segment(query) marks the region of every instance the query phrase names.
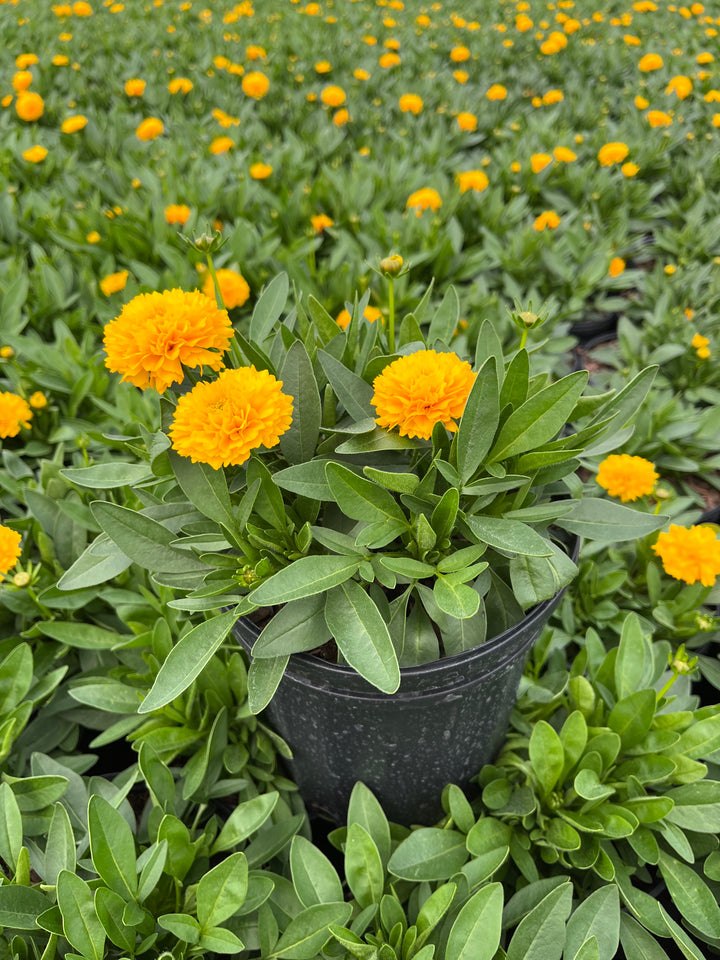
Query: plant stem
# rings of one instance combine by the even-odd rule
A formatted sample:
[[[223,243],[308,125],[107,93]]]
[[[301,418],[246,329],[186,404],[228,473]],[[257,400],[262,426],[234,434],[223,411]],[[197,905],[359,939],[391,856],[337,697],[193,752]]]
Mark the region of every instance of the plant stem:
[[[388,295],[388,308],[389,312],[388,319],[388,339],[389,351],[391,354],[395,352],[395,313],[394,290],[394,281],[393,277],[388,277],[389,290]]]
[[[528,329],[524,328],[522,331],[520,344],[518,349],[521,350],[525,348],[526,343],[528,335]]]

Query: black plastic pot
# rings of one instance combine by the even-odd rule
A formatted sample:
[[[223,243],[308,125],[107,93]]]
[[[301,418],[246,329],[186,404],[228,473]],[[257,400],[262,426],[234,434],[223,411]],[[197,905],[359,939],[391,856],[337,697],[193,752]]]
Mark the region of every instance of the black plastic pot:
[[[577,338],[581,347],[585,347],[596,338],[611,333],[616,334],[619,316],[617,312],[603,314],[599,313],[589,318],[573,322],[570,327],[570,333]]]
[[[534,607],[520,623],[470,651],[415,667],[401,668],[401,688],[393,695],[380,693],[351,668],[305,654],[292,654],[286,673],[265,713],[268,720],[292,748],[294,757],[287,766],[311,812],[344,824],[349,796],[356,781],[362,781],[374,792],[391,820],[405,824],[434,824],[443,814],[440,799],[443,788],[451,782],[466,788],[482,766],[492,760],[502,744],[529,649],[537,639],[561,598],[561,594]],[[249,654],[260,629],[247,619],[240,619],[233,630],[237,639]]]

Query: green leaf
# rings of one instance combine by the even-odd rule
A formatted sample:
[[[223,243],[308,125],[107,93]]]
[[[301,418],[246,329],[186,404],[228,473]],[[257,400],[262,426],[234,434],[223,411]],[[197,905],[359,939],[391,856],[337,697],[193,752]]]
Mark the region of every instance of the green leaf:
[[[383,522],[390,520],[406,522],[405,515],[391,493],[376,483],[358,475],[343,465],[330,461],[326,467],[326,477],[334,498],[343,513],[352,519],[368,523]]]
[[[242,842],[259,829],[268,819],[277,805],[279,794],[275,791],[270,791],[238,804],[223,825],[210,850],[211,856],[229,849]]]
[[[402,638],[402,648],[398,653],[398,659],[401,667],[412,666],[437,660],[441,656],[438,641],[433,624],[420,603],[415,602],[409,613],[405,614],[401,611],[398,615],[404,618],[404,632]]]
[[[64,805],[58,802],[54,806],[52,818],[50,824],[45,851],[43,881],[49,885],[55,885],[60,872],[64,869],[74,873],[76,865],[76,848],[74,836],[68,813]]]
[[[319,458],[279,470],[273,474],[273,480],[280,487],[298,495],[321,501],[333,501],[334,497],[328,484],[325,471],[326,465],[333,461]]]
[[[117,576],[128,568],[132,562],[107,535],[103,533],[98,536],[84,551],[80,556],[60,578],[57,584],[58,590],[69,591],[90,587],[107,581]]]
[[[466,516],[466,522],[472,532],[480,541],[500,550],[530,556],[545,557],[553,555],[553,551],[548,542],[530,526],[519,521],[486,516]]]
[[[476,614],[480,605],[480,596],[472,587],[461,583],[453,583],[447,576],[437,575],[433,589],[434,598],[439,608],[449,616],[458,619],[468,619]]]
[[[371,836],[358,822],[350,824],[347,830],[345,850],[345,876],[350,890],[362,909],[374,903],[379,904],[384,891],[385,873],[379,852]]]
[[[620,923],[620,941],[626,957],[631,957],[635,960],[669,960],[668,955],[652,934],[627,913],[622,913]]]
[[[368,466],[364,466],[362,471],[370,480],[384,487],[389,490],[401,493],[413,494],[419,483],[419,477],[414,473],[389,471],[385,471]]]
[[[382,691],[389,694],[396,692],[400,684],[400,672],[397,658],[387,626],[373,600],[357,581],[350,580],[328,591],[325,606],[325,618],[329,629],[347,663],[355,669],[370,683]]]
[[[418,942],[424,941],[447,912],[453,901],[457,888],[455,883],[446,883],[436,889],[423,904],[417,916],[416,923],[418,934]]]
[[[675,788],[667,792],[666,797],[674,803],[674,807],[667,815],[667,819],[681,828],[698,832],[720,833],[720,782],[705,780]]]
[[[707,937],[715,939],[720,938],[720,910],[716,898],[697,872],[687,865],[677,860],[661,850],[659,862],[660,871],[670,894],[682,917]]]
[[[560,885],[547,894],[543,899],[520,923],[514,933],[507,950],[507,960],[560,960],[564,949],[566,934],[565,924],[571,912],[572,900],[572,884],[568,882]]]
[[[651,685],[654,672],[654,660],[651,640],[644,634],[637,614],[629,613],[623,622],[621,638],[615,663],[615,684],[618,697],[622,699],[638,691],[646,689]]]
[[[168,454],[176,479],[188,499],[193,506],[205,516],[224,526],[230,531],[237,530],[237,522],[233,512],[224,471],[200,462],[194,463],[187,457],[181,456],[170,448]]]
[[[645,689],[631,695],[617,702],[610,712],[607,719],[607,725],[620,736],[623,748],[627,750],[641,742],[649,731],[655,715],[656,703],[656,692],[652,689]]]
[[[94,517],[103,530],[117,545],[122,552],[141,567],[157,572],[176,573],[208,573],[208,566],[198,561],[192,554],[175,549],[169,545],[177,539],[176,535],[160,523],[131,509],[106,501],[92,501],[91,506]]]
[[[325,598],[319,594],[286,603],[265,626],[252,647],[252,656],[262,658],[283,656],[315,649],[331,639],[331,635],[326,624],[324,614]]]
[[[312,842],[297,834],[292,840],[290,852],[290,863],[293,885],[299,899],[305,908],[317,904],[342,901],[344,896],[342,883],[334,867],[325,855],[313,844]]]
[[[715,751],[720,748],[720,712],[711,717],[693,722],[681,735],[680,739],[673,749],[673,753],[682,754],[691,759],[701,759],[708,756]]]
[[[496,462],[536,448],[552,440],[565,424],[578,399],[584,390],[588,377],[587,371],[577,371],[544,388],[530,398],[512,413],[501,429],[496,442],[489,454],[489,462]]]
[[[184,943],[195,944],[199,943],[201,927],[197,920],[189,914],[173,913],[160,916],[156,919],[159,926],[173,934],[176,938]]]
[[[253,343],[261,344],[269,336],[280,317],[287,301],[289,289],[289,282],[287,274],[283,272],[274,277],[263,290],[255,305],[249,327],[249,338]]]
[[[503,903],[503,886],[499,883],[490,883],[478,890],[463,906],[454,922],[449,935],[445,954],[446,960],[492,960],[500,944]]]
[[[556,519],[556,525],[586,539],[597,541],[626,541],[640,539],[661,528],[668,522],[668,518],[652,514],[646,514],[632,508],[598,498],[586,497],[577,501],[571,513]]]
[[[244,944],[232,931],[221,927],[211,927],[204,930],[201,934],[198,946],[203,949],[211,951],[215,953],[232,955],[236,956],[243,950]]]
[[[322,417],[321,402],[313,367],[302,341],[295,341],[288,351],[280,373],[284,393],[293,397],[293,415],[290,427],[280,438],[280,449],[290,464],[297,464],[312,460],[320,432]]]
[[[427,338],[427,342],[431,345],[439,341],[446,344],[450,342],[457,327],[460,311],[459,299],[456,291],[453,286],[449,286],[442,300],[430,322]]]
[[[687,934],[667,913],[660,903],[659,909],[664,922],[672,938],[682,954],[688,960],[705,960],[705,956],[690,937]]]
[[[250,595],[253,603],[258,607],[273,606],[327,592],[332,588],[350,579],[356,572],[362,559],[343,556],[304,556],[282,569],[259,585]]]
[[[142,860],[142,866],[138,882],[137,900],[140,904],[150,895],[157,885],[163,872],[167,860],[168,846],[167,840],[162,840],[143,851]],[[138,867],[140,867],[141,859],[138,860]]]
[[[133,835],[130,827],[126,820],[109,802],[99,795],[95,795],[90,798],[88,809],[88,824],[93,865],[107,886],[126,899],[133,899],[137,891],[136,855]]]
[[[272,698],[283,676],[289,660],[289,655],[266,659],[252,659],[248,673],[248,706],[252,714],[258,714],[265,708]]]
[[[129,954],[134,950],[136,943],[136,930],[125,923],[123,918],[127,903],[120,895],[109,889],[101,886],[95,892],[95,909],[107,936],[113,944]]]
[[[14,871],[17,866],[17,860],[22,846],[23,832],[23,825],[22,816],[15,796],[8,783],[1,783],[0,788],[0,856]]]
[[[57,901],[62,914],[64,934],[72,947],[91,960],[100,960],[104,957],[105,931],[98,918],[94,903],[92,890],[86,882],[74,873],[64,870],[58,875],[57,886]]]
[[[197,678],[224,640],[238,618],[237,608],[199,624],[182,637],[174,647],[161,667],[151,689],[138,708],[138,713],[149,713],[165,706],[181,694]]]
[[[374,421],[376,417],[376,411],[371,401],[374,394],[373,388],[360,377],[353,373],[342,363],[326,351],[318,350],[318,358],[335,394],[350,417],[357,421],[370,418]]]
[[[597,936],[591,936],[582,944],[572,958],[572,960],[601,960]],[[565,954],[569,957],[573,956],[570,954]]]
[[[92,489],[112,489],[135,485],[153,477],[152,471],[148,463],[138,463],[113,461],[80,468],[66,468],[59,471],[60,475],[76,485]]]
[[[0,664],[0,716],[4,716],[12,712],[23,699],[30,689],[33,679],[33,657],[31,649],[27,644],[22,643],[12,649]]]
[[[330,925],[343,926],[352,913],[351,904],[343,902],[313,904],[291,919],[270,957],[277,957],[283,960],[313,960],[331,936],[329,929]]]
[[[0,926],[13,929],[38,931],[36,923],[36,918],[51,907],[51,903],[48,899],[38,888],[8,883],[0,888]]]
[[[241,907],[246,897],[248,885],[248,867],[246,857],[241,851],[232,854],[203,875],[198,884],[196,893],[197,903],[197,917],[204,931],[208,928],[217,926],[230,917]]]
[[[597,938],[598,951],[600,960],[613,960],[618,948],[620,932],[620,903],[618,889],[614,884],[608,884],[591,893],[574,911],[567,924],[565,950],[565,956],[572,959],[576,956],[584,943],[592,937]]]
[[[390,872],[403,879],[419,882],[421,881],[446,880],[461,869],[468,858],[464,835],[456,831],[429,827],[417,829],[398,845],[391,857],[388,866]]]
[[[495,357],[489,357],[478,372],[464,409],[456,437],[457,451],[457,466],[463,485],[467,484],[482,462],[492,445],[499,421],[500,410],[498,392],[498,377]]]
[[[363,827],[373,840],[378,850],[384,870],[391,854],[391,836],[390,827],[381,805],[370,789],[359,780],[353,788],[348,806],[347,825],[358,823]]]
[[[43,634],[68,646],[75,648],[89,650],[98,650],[109,649],[122,644],[133,638],[132,634],[123,635],[91,624],[58,620],[52,621],[38,622],[36,625]]]
[[[533,727],[529,743],[529,756],[532,767],[544,796],[548,795],[558,782],[564,766],[564,751],[560,738],[553,728],[544,720],[539,720]]]

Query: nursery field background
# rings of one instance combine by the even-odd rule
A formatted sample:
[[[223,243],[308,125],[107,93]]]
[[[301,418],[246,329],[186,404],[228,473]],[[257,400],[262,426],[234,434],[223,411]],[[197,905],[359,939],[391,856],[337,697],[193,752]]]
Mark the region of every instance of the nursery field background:
[[[600,960],[717,955],[720,944],[720,758],[717,555],[709,548],[703,582],[665,571],[648,540],[596,544],[581,554],[580,573],[527,666],[506,751],[482,773],[473,805],[456,786],[443,796],[446,819],[423,829],[390,828],[370,791],[357,787],[345,827],[313,834],[299,795],[281,766],[288,746],[247,708],[247,661],[230,641],[213,656],[190,690],[149,716],[136,713],[174,642],[217,610],[179,603],[172,584],[134,564],[120,565],[87,548],[101,530],[89,505],[99,497],[141,508],[160,502],[130,485],[148,475],[155,484],[171,473],[160,431],[160,395],[119,381],[106,367],[102,329],[139,292],[212,289],[199,237],[224,239],[213,260],[233,324],[246,338],[261,291],[283,272],[298,308],[346,326],[358,301],[368,322],[385,323],[390,309],[381,259],[399,254],[405,272],[394,281],[394,308],[408,325],[422,297],[427,316],[458,298],[460,315],[451,346],[472,359],[482,322],[489,319],[507,353],[517,346],[524,317],[532,373],[558,377],[586,365],[596,392],[623,386],[645,366],[659,366],[653,388],[619,449],[598,447],[581,464],[589,486],[609,453],[639,456],[653,463],[658,483],[633,506],[684,526],[717,521],[720,492],[720,17],[712,5],[577,0],[421,4],[391,0],[77,3],[0,2],[0,563],[5,576],[0,585],[0,942],[12,959],[239,956],[272,958],[358,957],[370,960],[522,960]],[[597,737],[615,700],[670,683],[676,699],[654,701],[641,736],[599,746],[582,794],[569,774],[579,756],[563,723],[574,710]],[[534,730],[564,731],[556,773],[546,769]],[[552,814],[566,782],[567,818]],[[75,470],[98,464],[93,486]],[[608,807],[598,821],[586,813],[597,802]]]

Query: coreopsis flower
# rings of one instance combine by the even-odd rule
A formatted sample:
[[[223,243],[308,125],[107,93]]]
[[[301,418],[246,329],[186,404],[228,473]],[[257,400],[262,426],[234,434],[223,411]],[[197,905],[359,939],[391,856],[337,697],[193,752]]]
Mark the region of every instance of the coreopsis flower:
[[[246,48],[246,55],[249,60],[265,59],[267,55],[266,49],[261,46],[257,45],[251,45]]]
[[[507,96],[507,88],[501,84],[492,84],[486,94],[487,100],[493,101],[504,100]]]
[[[311,217],[311,223],[315,233],[319,234],[329,227],[334,226],[334,221],[330,217],[323,213]]]
[[[470,57],[470,50],[465,46],[459,45],[450,50],[450,58],[452,62],[459,63],[467,61]]]
[[[324,104],[331,107],[337,107],[343,104],[346,100],[346,96],[345,92],[340,86],[330,85],[325,87],[321,93],[321,99]]]
[[[640,169],[638,165],[632,162],[627,162],[621,165],[621,170],[622,174],[627,178],[632,178],[638,173]]]
[[[634,99],[634,104],[638,110],[642,110],[646,109],[649,105],[649,101],[643,96],[637,95]]]
[[[641,457],[624,454],[615,454],[609,456],[600,464],[596,478],[597,483],[606,490],[611,497],[619,498],[623,503],[636,500],[643,496],[651,494],[659,476],[651,462]]]
[[[73,15],[80,17],[88,17],[92,15],[93,11],[91,5],[83,0],[77,0],[73,5]]]
[[[346,330],[351,320],[351,315],[349,311],[344,307],[339,313],[336,318],[336,323],[342,330]]]
[[[250,288],[244,277],[236,271],[228,268],[216,269],[217,281],[220,287],[220,291],[225,308],[229,310],[244,305],[250,295]],[[204,282],[202,290],[206,297],[214,300],[216,296],[215,286],[212,277],[208,271]]]
[[[14,357],[15,353],[14,349],[8,345],[0,347],[0,359],[11,359]]]
[[[369,304],[365,309],[363,315],[365,319],[372,323],[376,322],[377,320],[381,318],[382,314],[380,309]]]
[[[90,244],[98,244],[101,240],[101,236],[99,232],[95,231],[92,231],[86,235],[86,242]]]
[[[557,213],[553,210],[541,212],[535,220],[533,226],[536,231],[541,232],[546,229],[555,229],[561,221],[561,219]]]
[[[33,414],[26,400],[20,396],[11,392],[0,392],[0,439],[17,436],[22,428],[29,428]]]
[[[601,147],[597,155],[600,166],[611,166],[616,163],[622,163],[628,155],[629,149],[625,143],[621,142],[610,142]]]
[[[122,291],[125,288],[130,271],[122,270],[105,276],[100,282],[100,287],[104,295],[108,297],[114,293]]]
[[[675,93],[678,99],[685,99],[692,91],[692,81],[687,76],[679,75],[672,78],[667,85],[665,92],[667,94]]]
[[[477,117],[473,114],[469,112],[460,112],[457,116],[456,120],[459,127],[462,131],[469,132],[474,132],[477,128]]]
[[[541,45],[541,52],[545,55],[552,55],[567,47],[567,38],[564,33],[557,31],[552,31],[547,38]]]
[[[253,450],[260,447],[273,448],[292,423],[293,398],[282,392],[283,383],[266,370],[256,370],[254,366],[224,370],[215,381],[198,383],[190,392],[179,398],[173,422],[169,432],[173,447],[179,454],[217,469],[223,466],[238,465],[246,462]]]
[[[159,118],[153,117],[148,117],[139,124],[136,130],[136,135],[138,139],[145,142],[153,140],[164,133],[164,127],[163,123]]]
[[[710,351],[709,347],[710,339],[698,333],[693,336],[692,345],[696,352],[698,358],[704,360],[710,358]]]
[[[17,56],[15,63],[17,70],[24,70],[31,66],[36,65],[39,61],[38,56],[33,53],[25,53]]]
[[[0,100],[0,104],[3,108],[7,108],[12,102],[13,98],[12,94],[7,94]]]
[[[373,381],[374,394],[371,401],[377,412],[376,423],[387,429],[399,428],[399,435],[429,439],[436,423],[442,423],[451,433],[458,429],[456,421],[462,414],[476,376],[469,363],[454,353],[439,353],[433,350],[422,350],[394,360]]]
[[[43,115],[44,109],[44,102],[42,97],[37,93],[30,91],[24,91],[18,97],[15,104],[16,112],[19,118],[27,122],[32,122],[37,120]]]
[[[461,194],[471,190],[478,193],[483,191],[488,187],[489,183],[488,177],[483,171],[477,170],[471,170],[456,174],[456,178]]]
[[[23,151],[22,155],[25,160],[32,163],[40,163],[47,157],[48,151],[45,147],[38,145],[34,145],[34,146]]]
[[[218,108],[212,110],[212,117],[225,129],[226,129],[232,126],[238,126],[240,122],[239,118],[230,115]]]
[[[125,92],[128,97],[142,97],[146,87],[146,81],[138,78],[131,78],[125,82],[124,88]]]
[[[533,28],[534,24],[531,18],[524,13],[521,13],[515,16],[515,27],[520,32],[527,32]]]
[[[427,209],[435,211],[442,206],[442,200],[437,191],[432,188],[426,187],[413,192],[408,199],[406,203],[406,209],[413,209],[418,217],[421,216],[423,211]]]
[[[4,525],[0,524],[0,580],[4,579],[4,574],[8,573],[16,564],[21,554],[21,548],[20,546],[22,537],[20,533]]]
[[[269,80],[267,76],[261,72],[257,71],[248,72],[243,78],[242,83],[242,89],[245,94],[250,97],[257,100],[261,99],[267,94],[269,87]]]
[[[663,58],[658,54],[652,53],[648,53],[641,58],[638,64],[639,70],[643,72],[651,72],[663,68]]]
[[[650,110],[646,116],[647,120],[651,127],[655,128],[669,126],[672,124],[672,117],[666,112],[658,110]]]
[[[459,84],[463,84],[467,82],[469,78],[469,76],[467,72],[463,70],[454,70],[453,73],[453,77]]]
[[[31,85],[33,78],[31,71],[27,70],[18,71],[13,77],[12,86],[16,93],[21,93],[27,90],[27,88]]]
[[[32,408],[37,410],[44,409],[48,404],[47,396],[41,391],[36,391],[29,397],[29,404]]]
[[[353,76],[357,79],[361,81],[365,81],[369,79],[371,75],[366,69],[358,68],[353,71]]]
[[[538,173],[545,169],[548,165],[552,163],[552,156],[545,153],[536,153],[531,156],[531,167],[534,173]]]
[[[400,64],[401,60],[400,56],[394,52],[388,52],[381,55],[378,61],[379,66],[384,69],[389,69]]]
[[[620,257],[615,257],[611,260],[608,271],[610,277],[616,277],[622,274],[626,267],[626,263],[624,259]]]
[[[561,90],[557,89],[551,89],[544,94],[542,98],[543,105],[553,105],[563,101],[564,96]]]
[[[699,581],[706,587],[714,586],[720,570],[720,544],[714,528],[708,525],[695,525],[688,528],[672,524],[667,532],[661,532],[653,550],[660,559],[666,573],[672,577],[691,585]]]
[[[191,210],[187,205],[181,204],[169,204],[165,210],[165,216],[166,222],[170,225],[178,224],[183,225],[187,222],[191,214]]]
[[[189,93],[193,88],[193,83],[190,79],[182,77],[174,78],[168,83],[168,91],[172,94],[182,93],[185,94]]]
[[[86,116],[81,115],[73,115],[64,120],[61,126],[61,132],[71,134],[82,130],[86,126],[88,121]]]
[[[209,150],[213,155],[220,155],[228,151],[234,147],[234,142],[230,137],[222,136],[214,139],[210,145]]]
[[[701,65],[705,65],[714,62],[715,58],[712,53],[705,51],[698,54],[696,58],[696,62]]]
[[[347,123],[350,119],[350,115],[347,109],[343,108],[336,111],[332,118],[333,122],[337,127],[342,126]]]
[[[249,174],[252,179],[259,180],[263,180],[267,178],[272,174],[273,170],[272,166],[261,162],[259,162],[251,165],[249,169]]]
[[[227,311],[218,309],[215,300],[198,291],[186,292],[178,289],[140,294],[124,306],[119,316],[105,326],[104,344],[106,355],[105,365],[109,370],[122,374],[122,380],[132,383],[141,389],[154,388],[159,392],[184,379],[184,367],[206,366],[218,371],[223,365],[223,355],[234,334]]]
[[[577,156],[574,151],[566,147],[559,146],[554,149],[553,153],[554,161],[567,163],[577,160]]]
[[[403,94],[399,99],[399,107],[402,112],[409,112],[417,116],[423,109],[423,101],[421,97],[416,94],[411,94]]]
[[[320,75],[324,75],[331,72],[332,68],[331,64],[327,61],[318,61],[314,66],[314,71]]]

